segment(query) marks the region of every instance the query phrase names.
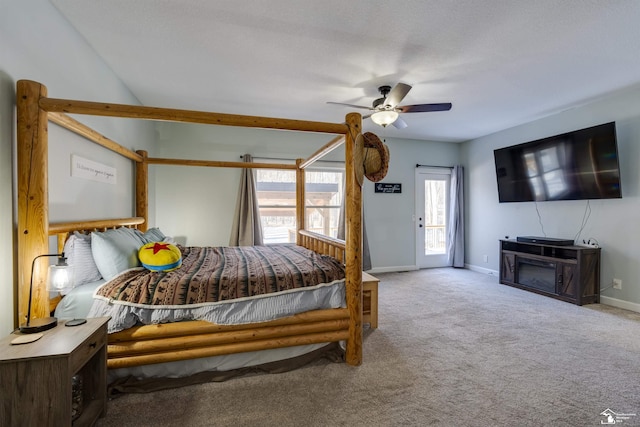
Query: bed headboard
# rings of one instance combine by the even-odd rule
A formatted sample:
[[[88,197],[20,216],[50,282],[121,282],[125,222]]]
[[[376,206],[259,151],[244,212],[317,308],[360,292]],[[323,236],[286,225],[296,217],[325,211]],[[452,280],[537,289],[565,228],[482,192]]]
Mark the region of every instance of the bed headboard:
[[[57,240],[57,248],[58,252],[63,252],[65,243],[70,233],[74,232],[78,232],[87,234],[93,231],[103,231],[120,227],[128,227],[142,229],[141,226],[146,225],[145,218],[141,217],[134,217],[130,218],[126,218],[107,220],[100,220],[80,222],[71,222],[51,223],[48,230],[49,236],[56,236]]]

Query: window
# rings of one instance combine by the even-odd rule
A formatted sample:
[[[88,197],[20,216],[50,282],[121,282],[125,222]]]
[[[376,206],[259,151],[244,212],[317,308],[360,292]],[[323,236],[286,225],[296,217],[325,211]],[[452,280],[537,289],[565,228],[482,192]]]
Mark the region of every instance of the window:
[[[258,202],[265,244],[291,242],[295,242],[296,220],[296,192],[295,171],[288,170],[258,169],[256,174]],[[332,237],[337,237],[340,207],[343,195],[343,171],[332,169],[315,169],[306,171],[305,203],[306,229]]]
[[[306,172],[305,201],[305,211],[306,229],[317,233],[336,238],[338,233],[340,208],[342,203],[344,186],[343,183],[343,171],[315,170]]]
[[[268,244],[272,243],[295,242],[296,218],[296,212],[295,171],[287,170],[263,169],[257,169],[256,179],[257,183],[257,195],[263,233],[264,243]]]

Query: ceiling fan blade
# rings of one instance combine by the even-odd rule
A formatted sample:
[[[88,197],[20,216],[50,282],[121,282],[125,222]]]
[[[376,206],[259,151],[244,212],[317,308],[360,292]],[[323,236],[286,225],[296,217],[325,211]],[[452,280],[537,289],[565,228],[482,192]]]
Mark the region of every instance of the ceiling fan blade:
[[[395,128],[399,129],[403,129],[407,127],[408,126],[407,124],[402,118],[398,117],[392,124]]]
[[[347,106],[355,108],[371,110],[373,109],[370,107],[356,105],[352,104],[335,102],[327,102],[327,104],[332,104],[336,105]]]
[[[412,86],[402,83],[397,83],[391,90],[388,94],[385,100],[385,106],[396,107],[404,98],[412,87]]]
[[[396,107],[396,110],[402,113],[432,112],[439,111],[449,111],[452,107],[452,103],[433,103],[431,104],[422,104],[402,106]]]

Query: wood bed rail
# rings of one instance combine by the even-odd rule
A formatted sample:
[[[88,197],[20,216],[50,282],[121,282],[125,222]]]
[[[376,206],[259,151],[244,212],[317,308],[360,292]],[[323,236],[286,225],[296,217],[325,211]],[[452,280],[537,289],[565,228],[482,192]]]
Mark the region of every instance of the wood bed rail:
[[[51,223],[48,228],[49,235],[53,235],[75,231],[90,231],[99,230],[103,231],[110,228],[115,228],[125,226],[136,226],[144,223],[145,219],[141,217],[132,217],[128,218],[111,219],[88,221]]]
[[[156,339],[162,337],[175,337],[186,336],[191,334],[196,335],[210,333],[247,329],[248,324],[230,325],[218,325],[203,320],[197,321],[167,323],[137,326],[113,333],[109,334],[109,344],[115,344],[129,341],[138,340]],[[340,319],[348,319],[348,312],[344,309],[325,309],[301,313],[268,322],[269,326],[278,326],[292,324],[306,323]],[[260,326],[257,322],[253,327]]]
[[[347,340],[349,336],[348,328],[343,330],[333,331],[328,331],[310,334],[285,336],[277,339],[267,339],[252,341],[240,341],[208,347],[189,348],[181,350],[172,350],[164,353],[150,354],[143,354],[119,358],[109,358],[107,362],[108,369],[115,369],[136,366],[154,364],[206,357],[272,349],[278,348]]]
[[[332,151],[337,148],[345,142],[345,135],[340,135],[331,140],[331,141],[314,153],[307,159],[299,163],[299,168],[304,169],[310,166],[316,161],[320,159]]]
[[[345,124],[307,121],[290,119],[261,117],[177,109],[131,105],[63,99],[47,98],[46,94],[39,98],[39,107],[46,112],[60,112],[70,114],[79,114],[139,119],[170,121],[192,123],[261,128],[339,134],[346,134],[350,128]]]
[[[150,164],[159,165],[196,166],[207,167],[227,167],[236,168],[259,169],[274,169],[295,170],[297,165],[289,164],[261,163],[234,162],[226,161],[203,160],[183,159],[153,158],[149,157],[146,161]]]
[[[283,345],[303,345],[344,340],[348,339],[349,319],[349,311],[345,308],[312,311],[267,322],[238,325],[218,325],[203,321],[180,322],[171,324],[145,325],[110,334],[108,348],[108,368],[113,369],[219,355],[277,348]]]
[[[47,113],[48,120],[93,142],[105,148],[137,162],[142,162],[142,157],[133,151],[126,148],[114,141],[106,137],[78,121],[63,113]]]
[[[298,244],[317,253],[330,256],[344,263],[345,261],[345,247],[346,249],[345,241],[306,230],[297,230],[300,237]]]
[[[76,231],[83,233],[88,233],[92,231],[103,231],[114,228],[123,227],[128,227],[135,228],[146,223],[145,218],[141,217],[132,217],[130,218],[111,219],[75,222],[62,222],[49,224],[48,231],[49,236],[57,236],[57,244],[58,252],[61,253],[64,251],[64,245],[68,237],[69,233]],[[50,312],[54,309],[59,300],[58,298],[56,301],[50,301]]]

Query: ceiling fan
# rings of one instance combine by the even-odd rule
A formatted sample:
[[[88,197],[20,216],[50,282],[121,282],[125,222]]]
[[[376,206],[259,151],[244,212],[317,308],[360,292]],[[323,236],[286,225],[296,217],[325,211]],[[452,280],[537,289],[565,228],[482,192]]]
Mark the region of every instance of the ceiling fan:
[[[335,102],[326,102],[332,104],[343,105],[358,108],[370,110],[374,112],[363,117],[363,119],[370,117],[375,124],[385,127],[390,124],[399,129],[407,127],[406,122],[399,117],[399,113],[412,113],[442,111],[449,111],[452,107],[452,103],[441,103],[421,104],[401,106],[398,105],[408,93],[412,86],[402,83],[398,83],[393,88],[387,85],[378,87],[378,89],[382,97],[374,100],[371,107]]]

